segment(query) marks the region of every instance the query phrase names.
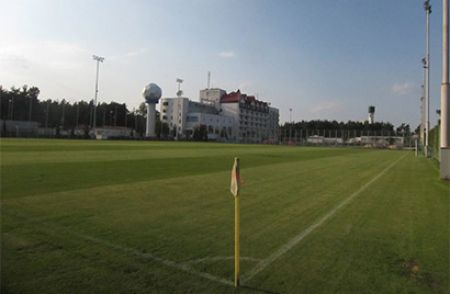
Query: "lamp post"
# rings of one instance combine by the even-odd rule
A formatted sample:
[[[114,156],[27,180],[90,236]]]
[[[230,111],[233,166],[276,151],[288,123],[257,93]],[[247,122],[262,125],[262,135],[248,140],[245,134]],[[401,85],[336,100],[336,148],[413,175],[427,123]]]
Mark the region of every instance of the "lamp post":
[[[9,99],[9,109],[10,115],[9,113],[10,120],[13,120],[13,112],[14,102],[14,98],[10,98],[12,99]]]
[[[65,100],[63,99],[61,103],[62,105],[62,112],[61,123],[62,129],[64,129],[65,119]]]
[[[31,122],[32,118],[32,110],[33,102],[33,98],[34,97],[30,96],[29,101],[29,110],[28,121]]]
[[[96,63],[96,74],[95,93],[94,101],[93,120],[93,127],[94,131],[96,127],[96,109],[97,103],[98,87],[99,69],[99,63],[104,61],[104,57],[96,56],[98,55],[92,55],[94,61],[95,59]]]
[[[289,136],[289,140],[288,144],[291,140],[292,132],[292,108],[289,109],[290,113],[290,123]]]
[[[77,102],[76,115],[76,129],[78,129],[79,123],[79,102]]]
[[[429,132],[430,124],[429,119],[430,87],[429,85],[430,81],[430,52],[429,54],[430,46],[430,40],[429,36],[430,28],[430,23],[429,19],[431,12],[431,8],[430,1],[426,0],[424,4],[424,8],[426,13],[426,54],[424,63],[425,73],[426,78],[425,79],[425,97],[426,101],[425,106],[425,121],[426,119],[425,128],[425,156],[428,157],[429,155]]]
[[[450,102],[449,95],[449,0],[443,0],[443,51],[442,75],[441,94],[441,113],[440,120],[441,118],[440,130],[440,178],[450,180],[450,149],[449,145],[450,135],[450,128],[449,123],[450,111],[449,106]]]
[[[46,111],[45,126],[46,130],[48,127],[48,122],[49,112],[49,108],[50,100],[47,100]]]

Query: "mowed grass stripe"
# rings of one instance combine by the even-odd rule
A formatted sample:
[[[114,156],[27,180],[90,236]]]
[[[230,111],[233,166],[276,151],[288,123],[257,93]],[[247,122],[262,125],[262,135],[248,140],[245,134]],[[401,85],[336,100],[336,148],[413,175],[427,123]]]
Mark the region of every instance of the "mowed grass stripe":
[[[144,256],[149,255],[179,263],[188,263],[193,269],[231,282],[233,275],[233,260],[220,258],[233,255],[233,199],[229,192],[230,170],[233,156],[248,152],[256,157],[246,158],[258,161],[256,165],[243,164],[244,184],[242,190],[242,256],[255,258],[242,261],[243,274],[255,266],[257,259],[264,258],[326,213],[400,156],[400,152],[341,149],[321,149],[262,146],[245,146],[245,148],[218,149],[219,161],[225,161],[223,169],[208,168],[204,173],[182,173],[160,178],[151,177],[125,182],[120,181],[121,174],[112,173],[108,183],[86,187],[77,177],[78,185],[68,185],[66,190],[50,191],[28,195],[16,194],[2,200],[2,287],[10,292],[76,292],[113,292],[228,293],[232,288],[181,271],[168,268]],[[433,251],[443,257],[444,242],[442,234],[447,219],[441,214],[448,205],[441,196],[449,190],[440,184],[435,174],[424,183],[416,178],[432,166],[426,161],[418,165],[410,155],[407,160],[403,160],[393,178],[390,172],[379,182],[381,197],[364,193],[339,213],[249,282],[252,289],[242,288],[241,293],[260,291],[287,293],[310,292],[383,292],[400,292],[405,276],[392,272],[395,262],[388,266],[394,248],[404,249],[407,243],[412,252],[425,248],[424,252]],[[444,272],[442,262],[420,257],[420,267],[427,273]],[[400,191],[403,200],[420,199],[415,190],[429,193],[423,200],[399,204],[409,209],[399,209],[397,199],[385,198]],[[98,151],[99,158],[109,155],[119,168],[124,151]],[[61,151],[39,153],[43,157],[22,165],[39,166],[38,162]],[[406,279],[408,292],[419,292],[423,290],[416,282]],[[437,227],[427,242],[423,240],[424,228],[430,225]],[[161,151],[161,156],[183,155],[182,143],[179,150]],[[385,221],[381,207],[388,205],[389,214]],[[391,222],[396,213],[407,222]],[[138,155],[151,161],[146,152],[137,150]],[[437,210],[427,221],[422,218],[432,210]],[[409,236],[416,236],[417,241],[411,242],[409,237],[404,240],[403,232]],[[54,233],[45,231],[46,225],[57,228]],[[203,157],[204,148],[199,148],[195,157]],[[77,234],[94,239],[90,240],[76,238]],[[384,235],[378,231],[385,228],[391,233]],[[444,286],[446,281],[437,278],[439,284]],[[316,151],[326,155],[314,157]],[[381,256],[377,250],[391,254]],[[417,222],[423,222],[423,227],[417,228]],[[81,161],[85,151],[79,151]],[[367,226],[375,228],[365,232]],[[88,151],[93,158],[95,151]],[[192,260],[204,260],[198,264]],[[413,195],[404,195],[405,190]],[[222,164],[211,161],[211,165]],[[383,275],[381,269],[388,269]],[[366,198],[372,200],[361,203]]]
[[[404,154],[401,158],[396,160],[388,166],[353,193],[340,202],[334,207],[319,219],[294,237],[284,244],[274,252],[267,257],[256,264],[249,272],[244,275],[243,280],[244,283],[252,279],[256,275],[267,268],[274,262],[296,246],[300,242],[310,234],[312,233],[335,215],[340,210],[351,202],[354,198],[358,196],[367,189],[408,154]]]
[[[265,145],[248,145],[228,144],[185,142],[177,142],[169,141],[165,142],[157,141],[104,141],[80,140],[59,140],[37,139],[18,139],[2,138],[0,145],[0,150],[5,153],[11,153],[18,152],[22,153],[33,152],[55,152],[78,151],[100,151],[123,150],[128,150],[132,151],[137,150],[162,150],[181,149],[185,150],[202,148],[217,149],[230,149],[238,147],[241,149],[258,149],[256,148],[264,149]]]
[[[186,289],[194,289],[201,293],[206,293],[212,289],[224,291],[231,286],[232,282],[201,272],[192,269],[188,266],[161,259],[150,254],[129,248],[94,237],[78,234],[63,227],[56,227],[52,224],[33,228],[21,228],[13,234],[9,233],[4,234],[1,245],[7,250],[12,246],[20,251],[20,259],[9,252],[2,252],[2,260],[4,264],[2,274],[2,292],[8,293],[12,291],[46,293],[100,292],[104,293],[127,292],[141,293],[158,292],[182,293]],[[11,268],[11,264],[17,264],[17,262],[25,264],[29,267]],[[40,255],[33,257],[30,253],[38,251]],[[173,283],[174,276],[178,279],[177,283]],[[221,288],[224,284],[228,288]]]
[[[433,293],[448,293],[450,268],[449,243],[449,201],[450,189],[449,184],[438,180],[438,173],[431,168],[427,159],[414,157],[411,153],[389,171],[365,192],[344,208],[329,222],[304,239],[301,244],[290,251],[248,283],[264,288],[270,287],[274,292],[289,293],[305,292],[310,293]]]
[[[274,152],[268,149],[272,152],[239,155],[239,150],[231,151],[229,155],[210,157],[159,158],[131,160],[119,160],[84,162],[52,163],[9,165],[2,168],[2,177],[3,181],[1,189],[3,198],[27,196],[52,192],[122,183],[130,183],[145,180],[150,180],[209,173],[230,169],[230,163],[234,156],[240,156],[242,161],[247,167],[262,166],[282,162],[306,160],[349,154],[349,150],[342,149],[326,150],[315,150],[297,153],[294,157],[291,153]]]
[[[6,139],[5,142],[0,142],[0,146],[2,158],[1,163],[2,166],[25,164],[48,163],[99,161],[133,160],[142,159],[161,158],[218,156],[228,154],[234,150],[239,149],[240,154],[253,153],[258,150],[262,152],[267,152],[269,146],[254,145],[243,146],[232,144],[202,143],[182,142],[136,142],[114,141],[102,141],[97,143],[90,141],[79,141],[75,140],[59,142],[53,142],[50,140],[33,140],[28,144],[15,140]],[[295,148],[287,148],[284,146],[270,146],[271,152],[295,153]],[[321,148],[315,148],[316,151]]]
[[[254,148],[256,149],[244,148],[240,148],[227,146],[227,148],[209,148],[207,143],[197,148],[193,148],[183,149],[185,148],[173,149],[159,148],[155,150],[150,149],[144,149],[137,151],[132,151],[124,149],[103,151],[102,150],[94,151],[65,151],[63,150],[55,152],[4,152],[1,161],[1,166],[6,169],[12,165],[21,165],[53,163],[55,164],[93,162],[119,161],[140,160],[172,158],[180,158],[217,157],[231,155],[236,155],[236,150],[239,150],[239,156],[247,154],[270,154],[274,155],[279,154],[296,156],[299,153],[297,148],[282,146],[270,146],[266,149]],[[329,150],[322,148],[302,148],[302,152],[323,152]],[[340,148],[344,154],[350,151]],[[355,149],[355,152],[364,152],[364,150]]]
[[[10,199],[6,201],[5,212],[19,208],[31,216],[47,215],[42,220],[58,223],[88,235],[97,236],[124,246],[154,253],[164,258],[181,261],[209,256],[228,255],[232,254],[233,201],[228,191],[229,179],[229,171],[207,175],[161,180],[146,183],[100,187],[92,189],[57,193],[44,196]],[[274,164],[265,168],[244,168],[243,173],[247,178],[243,188],[243,203],[248,203],[247,210],[242,212],[246,219],[243,223],[243,242],[243,254],[250,256],[254,254],[263,257],[272,250],[271,243],[279,241],[272,246],[280,246],[280,242],[284,242],[290,229],[282,230],[276,228],[256,238],[250,238],[251,234],[259,229],[261,224],[269,226],[281,216],[285,215],[284,210],[294,206],[292,199],[297,207],[307,207],[312,210],[321,210],[322,201],[315,206],[305,205],[305,196],[309,196],[306,201],[314,201],[321,192],[314,194],[301,193],[297,194],[288,193],[276,202],[282,206],[272,205],[272,214],[263,213],[261,199],[257,200],[250,188],[259,186],[265,193],[256,193],[260,197],[270,198],[271,191],[265,191],[266,185],[273,185],[282,191],[286,184],[279,179],[283,177],[301,177],[313,183],[313,179],[323,185],[313,185],[323,189],[331,183],[321,180],[321,174],[328,173],[328,180],[338,178],[352,189],[351,181],[358,179],[342,173],[343,167],[351,169],[358,167],[378,166],[397,153],[381,152],[374,152],[373,157],[351,155],[340,158],[325,158],[299,163]],[[301,214],[297,216],[291,215],[291,221],[283,224],[293,227],[295,233],[299,229],[293,223],[307,225],[310,218]],[[220,266],[211,270],[216,275],[228,278],[232,276],[231,267]],[[257,223],[255,218],[246,216],[250,211],[251,206],[261,214]],[[203,188],[185,190],[189,185]],[[250,268],[254,264],[248,263],[243,268]],[[34,219],[32,224],[39,225],[39,220]],[[335,199],[331,198],[328,205],[332,205]],[[271,200],[267,199],[266,203],[270,204]],[[264,174],[257,173],[264,170]]]

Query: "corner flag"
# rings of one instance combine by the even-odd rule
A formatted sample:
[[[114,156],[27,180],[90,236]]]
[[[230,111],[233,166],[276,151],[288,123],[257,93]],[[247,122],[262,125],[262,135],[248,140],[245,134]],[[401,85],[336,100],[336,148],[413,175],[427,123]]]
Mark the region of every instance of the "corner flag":
[[[231,181],[230,190],[232,194],[236,197],[238,197],[240,188],[240,165],[239,158],[235,158],[234,163],[231,174]]]
[[[235,287],[238,287],[240,283],[240,199],[239,195],[240,185],[240,167],[239,158],[235,158],[234,163],[231,174],[231,179],[230,192],[234,195],[235,201]]]

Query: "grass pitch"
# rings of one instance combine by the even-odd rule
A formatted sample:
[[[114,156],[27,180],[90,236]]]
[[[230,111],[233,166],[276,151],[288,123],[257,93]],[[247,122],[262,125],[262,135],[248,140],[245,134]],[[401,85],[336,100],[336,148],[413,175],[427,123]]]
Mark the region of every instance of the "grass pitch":
[[[4,139],[1,143],[1,293],[77,293],[81,292],[126,293],[162,292],[173,293],[233,293],[233,270],[234,204],[229,189],[231,167],[235,156],[241,157],[241,174],[244,180],[241,195],[241,246],[243,286],[238,291],[244,293],[449,293],[449,184],[438,180],[437,166],[432,161],[415,157],[412,152],[334,148],[302,148],[273,146],[145,142],[112,142]]]

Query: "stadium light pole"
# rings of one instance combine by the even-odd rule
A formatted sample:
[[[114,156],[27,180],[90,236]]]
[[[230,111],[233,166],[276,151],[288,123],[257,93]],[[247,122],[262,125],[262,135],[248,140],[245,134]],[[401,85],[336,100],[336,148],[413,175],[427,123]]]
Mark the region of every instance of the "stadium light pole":
[[[9,116],[10,120],[13,120],[13,110],[14,102],[14,98],[10,98],[9,101]]]
[[[450,180],[450,150],[449,143],[450,137],[449,116],[450,118],[449,107],[450,101],[449,94],[449,0],[443,0],[443,44],[442,73],[441,96],[441,110],[440,141],[440,175],[441,179]]]
[[[45,128],[48,128],[48,124],[49,110],[49,100],[47,100],[46,111],[45,126]]]
[[[77,102],[76,115],[76,129],[78,129],[79,123],[79,102]]]
[[[291,141],[292,131],[292,108],[289,109],[290,113],[290,123],[289,138],[289,142]]]
[[[429,118],[429,110],[430,96],[429,98],[430,90],[430,85],[429,87],[430,79],[430,55],[429,51],[430,47],[430,40],[429,36],[430,28],[430,22],[429,20],[431,12],[431,8],[430,1],[426,0],[424,3],[424,7],[426,14],[426,54],[424,64],[425,72],[426,76],[425,81],[425,100],[426,98],[425,107],[425,133],[426,137],[425,138],[425,156],[429,158],[429,129],[430,125]]]
[[[65,119],[65,100],[63,99],[61,103],[62,105],[62,112],[61,123],[62,129],[64,129]]]
[[[32,118],[32,109],[33,101],[33,97],[30,96],[29,105],[29,110],[28,121],[31,122]]]
[[[104,61],[104,57],[96,56],[98,55],[92,55],[94,61],[95,59],[96,63],[96,74],[95,93],[94,101],[93,120],[93,128],[95,132],[96,124],[96,112],[97,102],[98,88],[99,70],[99,63]]]

